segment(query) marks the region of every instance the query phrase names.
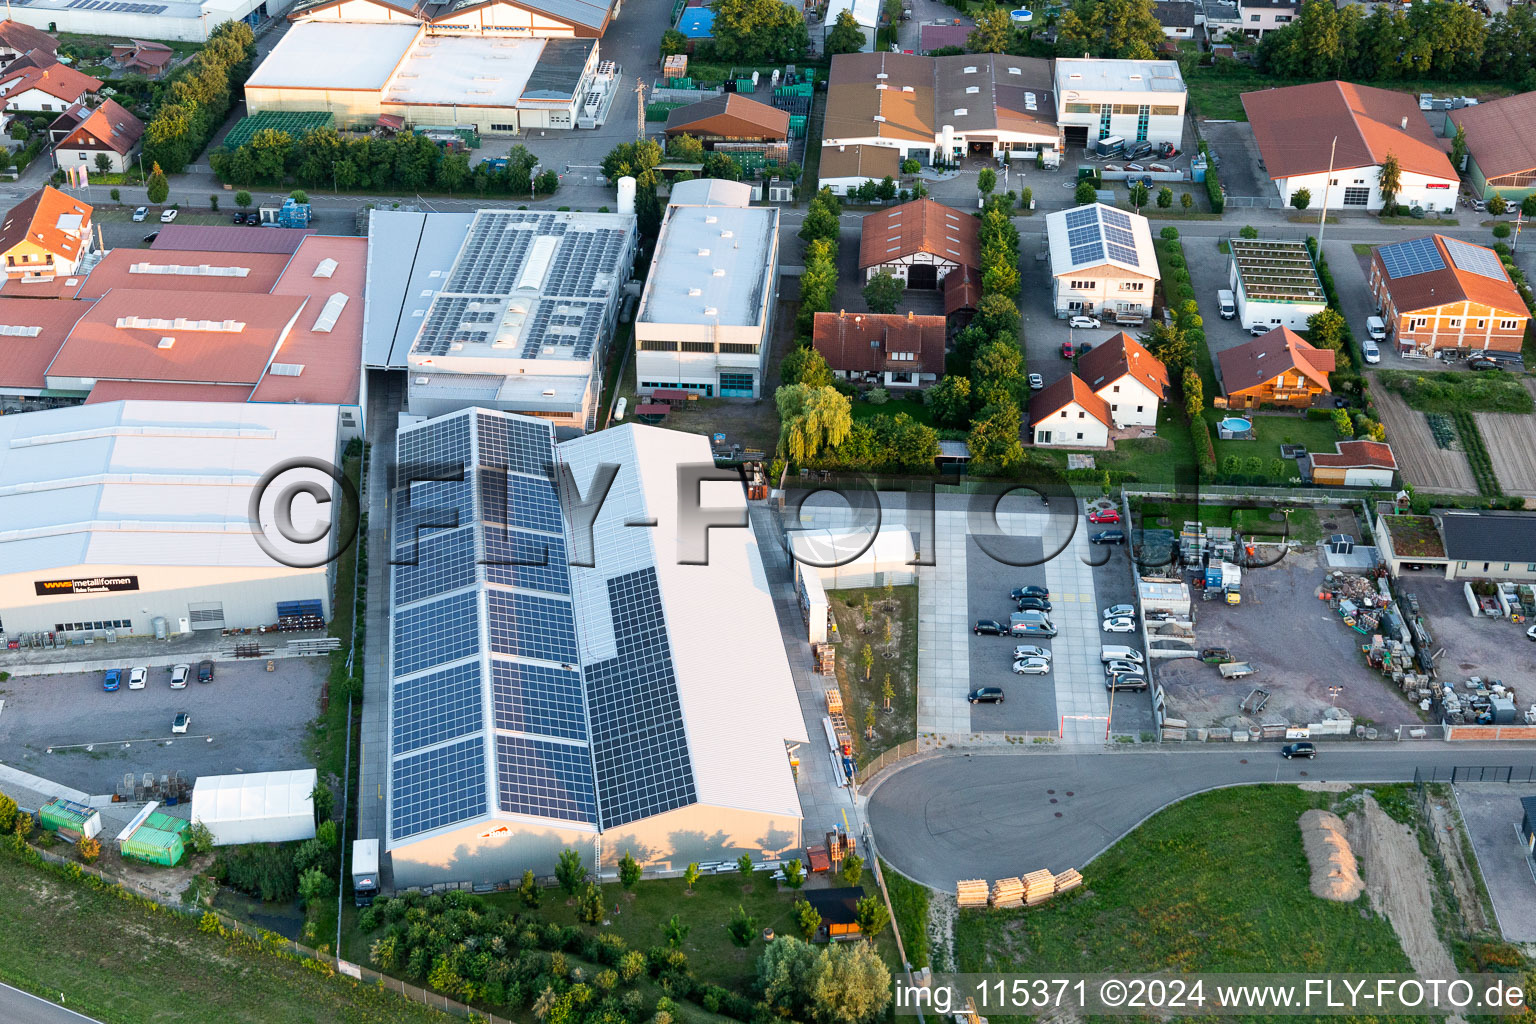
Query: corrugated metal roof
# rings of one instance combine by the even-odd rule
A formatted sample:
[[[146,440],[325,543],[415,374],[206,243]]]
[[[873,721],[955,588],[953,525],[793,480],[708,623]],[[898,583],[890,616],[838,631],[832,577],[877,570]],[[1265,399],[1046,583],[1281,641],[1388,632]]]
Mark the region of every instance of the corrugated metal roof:
[[[305,237],[316,233],[311,229],[304,229],[170,224],[160,228],[156,240],[150,247],[154,250],[164,249],[229,253],[270,253],[293,254]]]

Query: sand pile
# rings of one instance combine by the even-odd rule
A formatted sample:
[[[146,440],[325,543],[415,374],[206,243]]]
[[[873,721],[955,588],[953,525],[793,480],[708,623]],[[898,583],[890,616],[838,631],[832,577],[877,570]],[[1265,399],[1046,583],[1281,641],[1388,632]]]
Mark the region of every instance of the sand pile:
[[[1359,896],[1364,886],[1358,870],[1355,856],[1348,843],[1343,820],[1331,812],[1313,809],[1303,813],[1299,820],[1304,846],[1311,870],[1310,890],[1318,897],[1343,902],[1351,902]]]

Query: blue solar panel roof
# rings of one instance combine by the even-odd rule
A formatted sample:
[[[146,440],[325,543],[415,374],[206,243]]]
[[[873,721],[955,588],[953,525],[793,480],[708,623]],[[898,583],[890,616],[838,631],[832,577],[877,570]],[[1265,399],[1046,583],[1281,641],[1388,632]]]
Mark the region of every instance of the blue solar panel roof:
[[[477,736],[466,740],[400,758],[393,764],[391,774],[391,836],[396,839],[485,815],[487,810],[484,738]]]
[[[583,703],[583,686],[581,676],[577,671],[493,658],[491,664],[496,728],[510,731],[585,741],[588,733]]]
[[[487,593],[490,650],[496,653],[564,664],[575,664],[578,659],[572,608],[569,601],[489,589]]]
[[[569,564],[563,537],[489,527],[483,531],[487,582],[559,594],[570,594]]]
[[[391,718],[393,750],[397,755],[470,733],[479,734],[482,726],[483,693],[480,663],[473,661],[397,681],[393,685]]]
[[[412,606],[394,613],[393,650],[393,670],[396,675],[404,675],[475,655],[479,650],[477,593],[470,591]]]
[[[1431,236],[1379,247],[1378,252],[1389,278],[1396,279],[1428,272],[1444,270],[1445,264]]]
[[[597,810],[590,755],[585,745],[574,745],[515,736],[497,735],[498,804],[503,812],[527,814],[560,820],[595,823]]]
[[[403,605],[470,586],[476,582],[476,556],[474,531],[467,526],[451,532],[424,533],[414,552],[402,550],[394,574],[394,599],[397,606]],[[409,557],[415,564],[406,562]]]

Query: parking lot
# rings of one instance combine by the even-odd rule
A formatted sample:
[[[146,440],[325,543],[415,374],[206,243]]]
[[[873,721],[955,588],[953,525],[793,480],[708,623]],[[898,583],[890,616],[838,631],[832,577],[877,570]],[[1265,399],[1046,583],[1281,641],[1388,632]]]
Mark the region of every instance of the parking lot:
[[[1446,581],[1438,570],[1405,573],[1395,581],[1399,595],[1412,594],[1418,599],[1421,616],[1425,618],[1436,648],[1445,652],[1436,663],[1442,680],[1453,683],[1474,676],[1503,681],[1515,689],[1519,698],[1516,703],[1522,708],[1536,702],[1536,689],[1525,681],[1536,678],[1536,645],[1524,636],[1529,624],[1517,624],[1507,620],[1472,616],[1464,597],[1464,581]]]
[[[302,768],[310,764],[304,750],[328,664],[324,658],[277,659],[274,672],[266,672],[266,661],[219,663],[213,683],[199,684],[193,680],[185,689],[171,690],[168,669],[151,667],[145,689],[128,690],[126,666],[122,687],[116,692],[103,691],[103,673],[12,678],[0,686],[0,760],[11,766],[96,795],[112,793],[127,772],[169,774],[178,770],[188,777]],[[192,719],[187,735],[171,735],[172,719],[184,710]]]
[[[1418,711],[1383,677],[1366,666],[1358,647],[1366,639],[1346,627],[1315,593],[1327,571],[1315,548],[1295,550],[1273,567],[1244,569],[1242,603],[1233,607],[1214,600],[1195,604],[1197,644],[1201,647],[1227,647],[1235,660],[1251,662],[1256,672],[1248,678],[1227,682],[1215,667],[1190,658],[1161,663],[1156,674],[1168,697],[1168,716],[1186,720],[1192,728],[1247,727],[1269,721],[1301,724],[1319,721],[1332,702],[1350,711],[1358,723],[1368,721],[1378,728],[1420,723]],[[1269,691],[1271,697],[1259,715],[1242,714],[1239,706],[1254,687]],[[1344,688],[1335,697],[1328,692],[1333,685]]]
[[[1509,942],[1536,943],[1536,878],[1533,874],[1531,857],[1519,834],[1522,797],[1536,796],[1536,786],[1501,783],[1457,783],[1454,787],[1457,805],[1460,810],[1504,938]]]
[[[1268,172],[1263,166],[1251,125],[1247,122],[1205,122],[1200,129],[1209,147],[1219,159],[1219,174],[1229,197],[1279,198]]]

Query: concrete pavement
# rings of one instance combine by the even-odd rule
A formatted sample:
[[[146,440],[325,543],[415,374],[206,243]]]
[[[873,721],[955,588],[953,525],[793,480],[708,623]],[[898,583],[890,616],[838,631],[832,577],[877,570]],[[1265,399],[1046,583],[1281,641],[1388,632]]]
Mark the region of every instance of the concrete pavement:
[[[1416,768],[1480,765],[1531,765],[1536,755],[1519,745],[1407,744],[1324,743],[1315,761],[1286,761],[1275,744],[1235,744],[1199,749],[1183,748],[1146,752],[1145,746],[1121,751],[1088,746],[1041,750],[1014,747],[1011,754],[951,751],[880,776],[867,800],[866,813],[886,862],[915,880],[950,891],[958,879],[1013,877],[1044,867],[1055,872],[1082,867],[1156,811],[1193,794],[1232,785],[1310,781],[1411,782]]]
[[[94,1019],[75,1012],[48,999],[44,999],[8,985],[0,984],[0,1024],[78,1024],[82,1022],[101,1023]],[[64,998],[66,994],[60,993],[60,997]]]

